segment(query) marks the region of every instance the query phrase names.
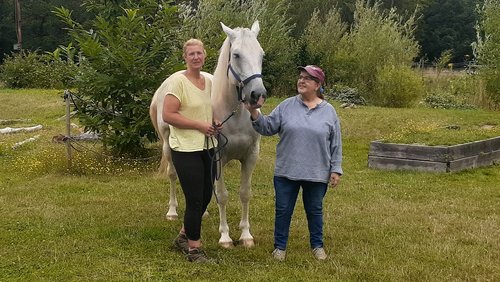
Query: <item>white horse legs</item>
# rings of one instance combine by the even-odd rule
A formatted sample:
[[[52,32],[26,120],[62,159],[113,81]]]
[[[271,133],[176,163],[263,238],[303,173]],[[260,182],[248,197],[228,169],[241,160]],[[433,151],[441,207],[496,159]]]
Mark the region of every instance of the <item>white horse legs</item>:
[[[176,183],[177,179],[177,175],[171,159],[170,149],[168,146],[168,141],[163,143],[163,151],[162,158],[160,164],[160,172],[166,173],[170,183],[169,192],[169,207],[166,216],[166,220],[177,220],[178,216],[177,211],[178,204],[176,192],[177,192]]]
[[[178,204],[176,194],[176,186],[175,181],[170,178],[169,205],[168,211],[166,215],[166,219],[169,220],[177,220],[178,218],[177,210]]]
[[[221,173],[219,180],[216,181],[215,186],[215,190],[216,198],[219,209],[219,231],[221,235],[219,242],[220,245],[225,248],[229,248],[233,246],[233,242],[229,235],[229,227],[227,223],[226,207],[228,200],[228,192],[225,186],[224,182],[223,173]]]
[[[246,247],[254,247],[254,239],[250,232],[249,213],[249,203],[251,196],[251,177],[252,171],[248,171],[242,163],[242,169],[241,171],[242,175],[241,179],[240,200],[242,205],[241,216],[239,227],[241,231],[241,235],[239,239],[240,244]]]
[[[241,216],[239,227],[241,231],[241,235],[239,239],[240,244],[246,247],[254,247],[254,239],[250,232],[249,213],[249,203],[251,196],[251,176],[254,166],[248,164],[242,163],[241,176],[240,199],[242,205]],[[220,178],[216,183],[216,192],[219,210],[220,220],[219,231],[221,235],[218,243],[223,247],[228,248],[233,246],[233,242],[229,235],[229,228],[227,223],[226,208],[228,200],[228,192],[224,184],[223,173]]]

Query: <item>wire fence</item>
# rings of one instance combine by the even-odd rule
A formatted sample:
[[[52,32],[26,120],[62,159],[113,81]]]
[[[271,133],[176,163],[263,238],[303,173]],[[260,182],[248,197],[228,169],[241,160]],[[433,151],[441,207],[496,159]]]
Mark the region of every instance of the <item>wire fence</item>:
[[[65,121],[66,119],[66,134],[64,135],[60,134],[54,137],[53,141],[66,144],[68,168],[72,168],[73,156],[73,151],[82,152],[90,152],[99,156],[113,160],[128,161],[148,161],[157,159],[161,156],[155,156],[139,158],[132,158],[107,154],[97,149],[93,148],[101,139],[99,134],[88,132],[78,135],[71,135],[71,118],[79,109],[77,100],[82,100],[82,98],[66,89],[63,96],[65,102],[66,108]],[[89,141],[94,142],[93,146],[87,145]],[[101,110],[103,111],[110,112],[106,108]],[[70,111],[72,106],[76,110]]]
[[[444,66],[444,68],[452,71],[464,71],[468,74],[473,75],[471,74],[476,74],[478,69],[482,68],[481,67],[475,60],[471,60],[469,61],[468,61],[448,63]],[[413,68],[426,69],[438,69],[438,64],[434,62],[430,63],[432,62],[418,61],[420,62],[414,62],[412,65]]]

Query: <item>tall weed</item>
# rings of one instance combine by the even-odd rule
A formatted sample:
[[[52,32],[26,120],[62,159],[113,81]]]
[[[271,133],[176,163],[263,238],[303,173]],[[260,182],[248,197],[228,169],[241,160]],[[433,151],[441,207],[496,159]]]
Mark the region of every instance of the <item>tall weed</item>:
[[[424,104],[433,108],[458,109],[484,108],[493,110],[497,108],[496,104],[491,99],[486,90],[485,82],[482,76],[478,75],[469,75],[464,72],[453,72],[453,74],[442,75],[432,74],[427,74],[424,76],[425,92]]]
[[[423,95],[424,91],[424,86],[420,77],[412,69],[402,66],[396,66],[386,65],[379,70],[376,77],[376,81],[372,101],[374,105],[389,107],[410,107],[416,103]]]
[[[497,106],[500,106],[500,32],[500,0],[486,0],[480,10],[481,20],[476,26],[477,32],[477,41],[473,47],[481,67],[478,72],[484,81],[486,90],[489,97]]]

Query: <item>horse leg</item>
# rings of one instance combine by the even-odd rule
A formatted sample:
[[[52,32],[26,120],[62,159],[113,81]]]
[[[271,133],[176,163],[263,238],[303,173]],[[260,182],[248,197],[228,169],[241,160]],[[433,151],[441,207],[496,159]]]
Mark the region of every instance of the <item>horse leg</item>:
[[[178,216],[177,212],[177,208],[178,204],[176,192],[177,191],[176,184],[177,178],[177,174],[172,162],[169,145],[167,140],[163,145],[163,151],[160,168],[166,167],[166,172],[169,179],[170,184],[169,195],[169,208],[166,215],[166,220],[177,220]]]
[[[229,228],[227,222],[226,210],[226,206],[228,201],[228,192],[225,186],[223,177],[223,173],[221,171],[220,177],[215,183],[215,192],[217,202],[219,209],[220,222],[219,227],[219,231],[221,235],[220,240],[219,238],[219,243],[222,247],[227,248],[233,247],[233,242],[229,235]]]
[[[241,216],[241,220],[239,224],[239,227],[241,231],[241,235],[239,239],[239,243],[246,247],[254,247],[254,239],[250,232],[249,213],[249,203],[251,196],[251,179],[252,175],[256,162],[256,158],[250,158],[250,159],[241,163],[241,179],[240,196],[240,200],[242,205]]]
[[[176,220],[178,219],[177,208],[178,205],[176,193],[176,183],[177,177],[176,173],[172,174],[169,173],[170,184],[169,191],[169,208],[166,215],[166,219],[169,220]]]

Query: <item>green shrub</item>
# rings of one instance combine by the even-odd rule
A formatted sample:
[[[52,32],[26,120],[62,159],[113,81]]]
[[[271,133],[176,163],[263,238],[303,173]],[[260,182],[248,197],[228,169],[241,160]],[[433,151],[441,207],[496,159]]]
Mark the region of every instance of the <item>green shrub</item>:
[[[104,145],[114,153],[136,155],[143,153],[147,140],[155,140],[156,136],[149,117],[149,106],[154,93],[166,77],[175,70],[183,67],[182,58],[182,45],[178,38],[179,20],[176,7],[168,1],[145,0],[137,1],[127,0],[120,4],[113,2],[96,2],[93,8],[98,16],[93,20],[91,32],[72,19],[70,11],[64,8],[58,8],[55,13],[68,25],[69,33],[75,47],[82,55],[81,70],[76,79],[76,90],[78,97],[78,116],[84,127],[101,135]]]
[[[7,56],[3,64],[0,68],[0,77],[7,87],[12,88],[23,88],[36,87],[42,84],[36,79],[45,78],[44,76],[40,76],[40,74],[45,67],[36,53],[27,51],[27,52],[18,53]]]
[[[335,85],[326,95],[326,96],[338,101],[342,103],[346,103],[358,105],[364,105],[366,104],[366,100],[362,97],[357,89],[346,86]]]
[[[390,95],[395,95],[396,89],[384,89],[390,85],[397,85],[401,87],[411,89],[417,87],[414,80],[410,81],[411,85],[404,86],[405,81],[396,79],[391,82],[386,73],[378,74],[379,69],[388,72],[393,68],[403,71],[406,75],[411,76],[407,70],[411,68],[411,63],[418,53],[419,47],[413,35],[415,27],[415,14],[405,19],[398,15],[394,9],[383,11],[380,6],[380,2],[370,5],[370,1],[356,0],[354,22],[348,33],[341,38],[338,43],[338,50],[335,54],[332,63],[335,68],[336,80],[343,84],[357,88],[368,101],[379,105],[389,103],[390,99],[384,99],[382,104],[379,95],[383,91],[389,90]],[[413,98],[408,97],[400,101],[406,106]],[[397,77],[399,74],[394,73]]]
[[[406,81],[400,80],[396,83],[397,78],[392,81],[383,74],[378,74],[378,71],[393,67],[410,70],[412,60],[418,53],[418,46],[413,34],[415,27],[415,16],[413,15],[406,19],[398,16],[395,10],[384,11],[379,1],[372,4],[368,1],[358,0],[355,5],[354,23],[346,33],[346,24],[342,22],[340,12],[334,7],[322,21],[317,10],[311,18],[302,39],[307,46],[306,51],[314,58],[319,58],[321,66],[326,69],[330,81],[334,80],[357,89],[362,95],[375,104],[381,105],[380,100],[384,100],[383,104],[392,105],[391,99],[382,97],[380,91],[387,91],[393,94],[397,89],[384,89],[392,85],[410,89],[419,88],[412,79],[409,85],[403,85]],[[396,104],[401,103],[406,105],[415,99],[411,94],[404,103],[400,98]]]
[[[7,57],[4,63],[0,68],[0,79],[4,82],[6,87],[13,88],[52,88],[59,89],[71,87],[73,80],[76,75],[78,68],[72,61],[64,61],[59,58],[55,58],[48,54],[39,54],[38,52],[26,51],[13,54]]]
[[[426,96],[423,101],[426,105],[432,108],[451,109],[471,109],[476,108],[472,105],[468,104],[462,100],[455,96],[448,93],[436,90]]]
[[[391,107],[410,107],[420,98],[421,98],[424,92],[424,88],[423,83],[419,75],[409,68],[404,66],[383,66],[377,73],[373,99],[372,100],[373,104],[380,106]]]

